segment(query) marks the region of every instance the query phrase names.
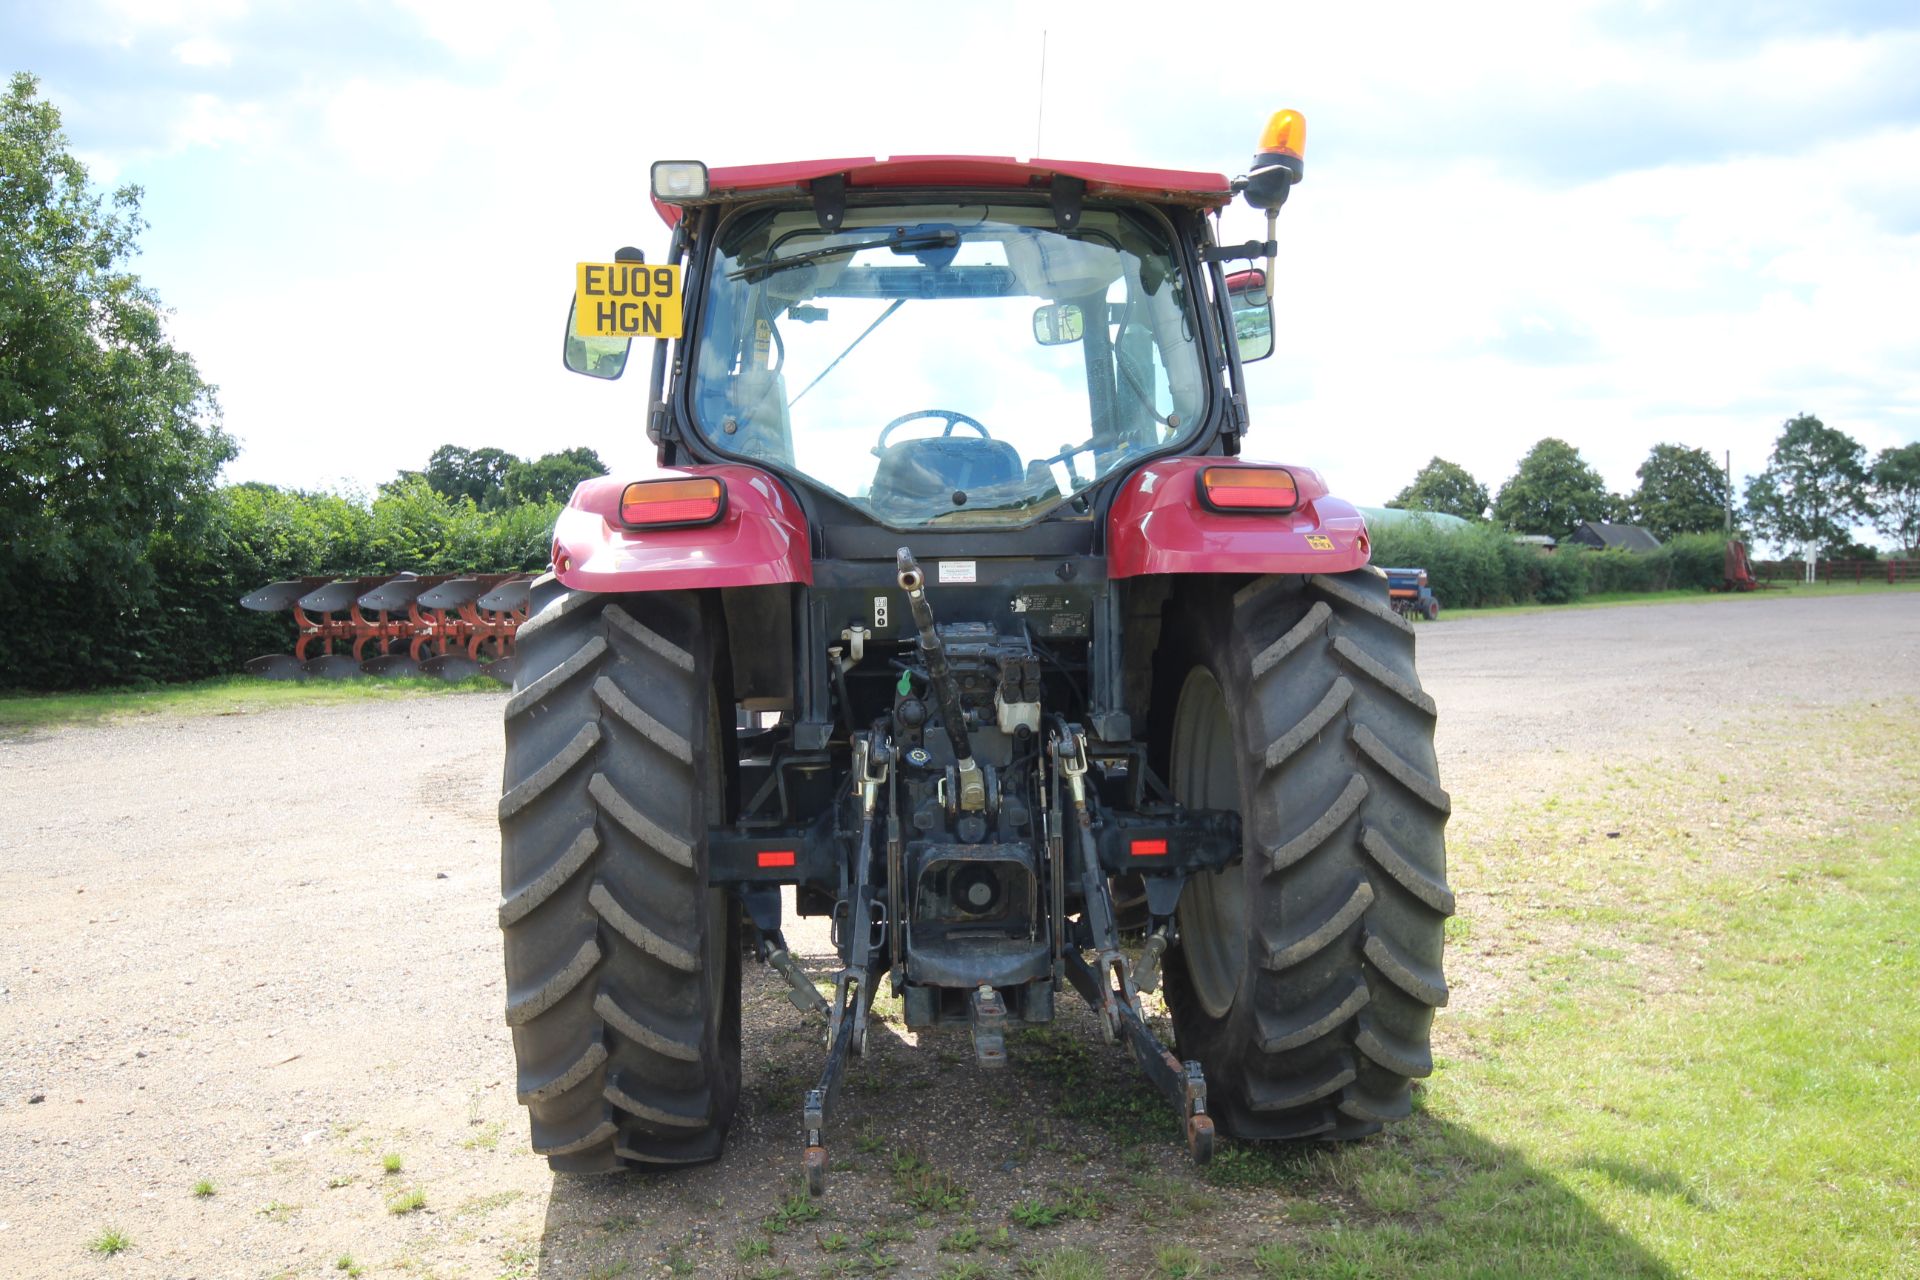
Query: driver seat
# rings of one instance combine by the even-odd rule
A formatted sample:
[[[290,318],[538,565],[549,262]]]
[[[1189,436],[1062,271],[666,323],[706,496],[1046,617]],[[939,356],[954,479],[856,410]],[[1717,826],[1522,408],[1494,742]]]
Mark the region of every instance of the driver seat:
[[[913,438],[889,445],[882,451],[870,493],[877,501],[906,501],[949,500],[953,491],[969,491],[1019,482],[1025,473],[1018,452],[1007,442],[967,436]]]

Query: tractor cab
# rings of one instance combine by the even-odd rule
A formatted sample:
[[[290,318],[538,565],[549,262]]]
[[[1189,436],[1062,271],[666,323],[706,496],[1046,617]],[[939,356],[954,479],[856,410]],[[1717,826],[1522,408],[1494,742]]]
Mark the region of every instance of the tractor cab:
[[[1155,455],[1219,451],[1236,426],[1239,364],[1269,353],[1273,331],[1264,270],[1222,275],[1207,216],[1230,199],[1231,185],[1220,175],[975,158],[904,158],[870,161],[791,165],[712,170],[682,161],[655,165],[656,202],[676,231],[671,256],[687,260],[681,343],[660,427],[667,457],[741,461],[776,472],[821,505],[896,529],[982,529],[1026,526],[1059,513],[1084,519],[1102,482]],[[584,334],[596,306],[581,297],[569,324],[568,367],[604,378],[615,337]]]

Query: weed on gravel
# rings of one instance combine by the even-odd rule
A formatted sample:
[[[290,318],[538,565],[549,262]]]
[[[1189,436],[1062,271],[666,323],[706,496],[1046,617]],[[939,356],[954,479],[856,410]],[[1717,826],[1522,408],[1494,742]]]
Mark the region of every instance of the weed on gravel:
[[[1026,1259],[1020,1264],[1021,1275],[1032,1280],[1106,1280],[1108,1273],[1105,1267],[1095,1256],[1084,1249],[1073,1247],[1062,1247],[1045,1254]]]
[[[961,1228],[945,1236],[937,1246],[941,1252],[965,1253],[977,1250],[983,1242],[980,1233],[976,1227],[970,1225]]]
[[[116,1228],[109,1227],[104,1229],[88,1242],[88,1248],[93,1252],[104,1257],[112,1257],[132,1247],[133,1241],[126,1233]]]
[[[785,1234],[798,1225],[815,1220],[822,1216],[823,1209],[802,1189],[789,1195],[760,1223],[763,1230],[775,1235]]]
[[[1183,1245],[1174,1245],[1158,1248],[1155,1253],[1154,1274],[1157,1280],[1196,1280],[1211,1273],[1211,1265],[1205,1257],[1193,1248]]]
[[[972,1260],[965,1260],[948,1263],[938,1274],[938,1280],[989,1280],[999,1274],[996,1269],[985,1263]]]
[[[214,1196],[216,1192],[215,1186],[209,1179],[200,1179],[193,1184],[191,1192],[194,1197],[204,1199]]]
[[[393,1215],[403,1215],[412,1213],[425,1209],[426,1197],[424,1190],[416,1188],[405,1191],[387,1202],[387,1211]]]
[[[969,1206],[972,1198],[963,1185],[949,1174],[932,1166],[926,1158],[917,1152],[904,1151],[895,1154],[890,1161],[890,1170],[897,1196],[905,1205],[929,1213],[950,1213],[962,1211]]]

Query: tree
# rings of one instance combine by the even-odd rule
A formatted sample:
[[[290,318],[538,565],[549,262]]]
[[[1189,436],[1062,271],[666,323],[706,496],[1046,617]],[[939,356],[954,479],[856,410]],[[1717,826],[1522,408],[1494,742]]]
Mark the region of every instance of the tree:
[[[1516,472],[1501,488],[1493,506],[1493,516],[1517,533],[1563,537],[1582,521],[1608,519],[1619,500],[1609,493],[1601,477],[1580,457],[1577,450],[1565,441],[1549,437],[1538,442],[1522,459]]]
[[[1630,499],[1630,519],[1664,541],[1678,534],[1719,531],[1724,528],[1730,491],[1726,474],[1706,451],[1673,444],[1656,444],[1637,472],[1640,483]]]
[[[1920,546],[1920,441],[1896,448],[1885,448],[1876,458],[1871,468],[1872,498],[1871,505],[1875,528],[1894,543],[1896,552],[1909,551]]]
[[[214,389],[203,382],[191,358],[167,342],[159,300],[127,267],[143,228],[137,187],[122,187],[108,200],[90,190],[86,169],[69,151],[57,109],[38,97],[35,77],[17,73],[0,102],[0,522],[0,586],[16,598],[51,584],[83,582],[109,608],[138,608],[150,601],[151,575],[144,560],[151,537],[203,515],[218,469],[237,452],[220,425]]]
[[[436,449],[430,457],[424,476],[434,492],[451,499],[466,497],[484,508],[501,505],[507,473],[510,468],[522,460],[503,450],[487,447],[471,450],[450,443]]]
[[[1474,520],[1483,519],[1490,501],[1488,491],[1464,467],[1436,456],[1416,474],[1413,481],[1386,505],[1391,508],[1437,512]]]
[[[532,461],[517,461],[508,468],[505,479],[505,500],[508,505],[565,501],[582,480],[606,474],[608,469],[593,449],[584,446],[544,455]]]
[[[1777,439],[1766,470],[1746,481],[1745,504],[1757,533],[1768,540],[1791,548],[1813,544],[1830,551],[1852,546],[1852,523],[1868,512],[1864,448],[1844,433],[1828,427],[1813,415],[1802,414],[1788,420]]]

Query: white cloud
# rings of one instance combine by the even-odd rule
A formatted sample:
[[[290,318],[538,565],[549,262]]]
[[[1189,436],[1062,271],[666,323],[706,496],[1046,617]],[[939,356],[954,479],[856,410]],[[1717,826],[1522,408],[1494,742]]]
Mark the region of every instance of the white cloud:
[[[234,474],[297,483],[338,475],[373,484],[447,439],[537,452],[583,442],[632,463],[647,457],[638,387],[567,378],[556,359],[570,263],[628,242],[659,253],[666,239],[644,196],[648,160],[682,155],[723,163],[828,155],[1033,152],[1041,23],[1048,24],[1045,153],[1234,172],[1273,107],[1303,106],[1310,119],[1308,177],[1281,217],[1280,354],[1249,372],[1257,420],[1250,450],[1316,465],[1358,501],[1385,500],[1437,452],[1496,486],[1541,435],[1569,438],[1622,490],[1654,442],[1734,451],[1736,472],[1758,470],[1782,419],[1807,409],[1876,449],[1920,436],[1920,308],[1920,36],[1906,31],[1723,36],[1689,30],[1680,12],[1558,5],[1327,7],[1288,13],[1284,40],[1212,35],[1271,29],[1264,5],[1207,11],[1215,57],[1178,55],[1140,22],[1065,23],[1004,0],[932,10],[852,3],[830,17],[785,3],[735,5],[726,31],[669,37],[645,7],[407,2],[405,12],[447,64],[386,63],[372,34],[351,72],[312,73],[217,98],[182,93],[154,66],[152,100],[169,121],[167,154],[119,155],[75,141],[155,191],[180,172],[206,203],[198,226],[155,224],[145,260],[248,447]],[[118,2],[106,25],[167,32],[172,62],[244,70],[271,47],[274,10]],[[1242,209],[1227,217],[1228,239],[1259,235],[1260,221]],[[284,272],[243,276],[234,262],[289,262]]]
[[[198,68],[225,67],[231,65],[233,58],[232,50],[217,39],[204,35],[196,35],[173,45],[173,54],[183,65]]]

